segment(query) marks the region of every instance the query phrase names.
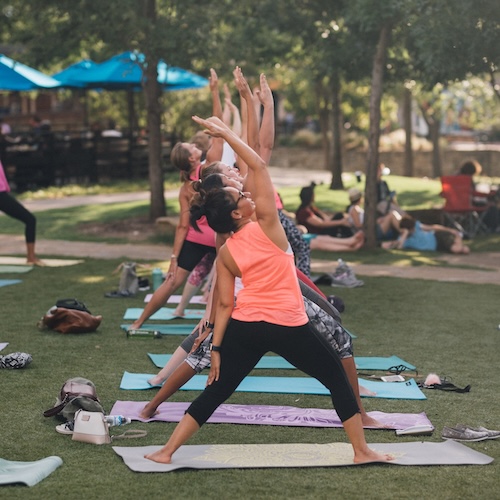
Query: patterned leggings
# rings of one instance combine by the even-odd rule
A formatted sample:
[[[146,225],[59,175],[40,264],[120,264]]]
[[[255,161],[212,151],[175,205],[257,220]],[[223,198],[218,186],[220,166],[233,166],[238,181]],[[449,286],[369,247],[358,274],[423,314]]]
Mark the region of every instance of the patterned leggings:
[[[306,276],[310,277],[310,251],[309,242],[305,240],[293,221],[280,210],[278,210],[279,218],[282,225],[285,231],[287,238],[294,253],[297,268],[301,270]]]

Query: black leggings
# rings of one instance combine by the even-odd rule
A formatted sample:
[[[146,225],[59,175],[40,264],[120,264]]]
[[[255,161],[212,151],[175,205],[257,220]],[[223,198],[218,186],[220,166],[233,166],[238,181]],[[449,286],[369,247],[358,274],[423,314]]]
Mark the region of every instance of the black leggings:
[[[5,192],[0,192],[0,210],[4,212],[5,214],[22,222],[25,224],[25,235],[26,243],[34,243],[36,235],[36,220],[35,216],[13,197],[9,193],[4,191]]]
[[[347,420],[359,412],[353,391],[338,356],[326,341],[318,337],[307,324],[299,327],[288,327],[262,322],[244,322],[230,319],[222,344],[220,376],[219,380],[206,387],[202,394],[195,399],[187,411],[200,426],[204,424],[220,404],[230,397],[240,383],[252,370],[263,355],[270,351],[280,355],[297,368],[320,381],[330,392],[333,404],[341,421]]]

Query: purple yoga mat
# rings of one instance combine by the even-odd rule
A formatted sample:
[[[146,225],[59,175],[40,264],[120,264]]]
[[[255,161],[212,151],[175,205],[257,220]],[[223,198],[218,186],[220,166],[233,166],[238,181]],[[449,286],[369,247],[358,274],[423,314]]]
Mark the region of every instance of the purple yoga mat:
[[[222,404],[216,410],[207,423],[220,423],[266,425],[313,427],[342,427],[342,424],[335,410],[331,409],[301,408],[286,406],[252,405]],[[110,415],[122,415],[131,419],[146,422],[152,421],[179,422],[190,404],[186,402],[164,402],[158,408],[159,414],[148,420],[139,418],[139,414],[147,402],[123,401],[117,401],[111,410]],[[432,425],[424,412],[418,414],[402,413],[386,413],[372,410],[369,415],[385,425],[387,429],[405,429],[411,426],[420,425]]]

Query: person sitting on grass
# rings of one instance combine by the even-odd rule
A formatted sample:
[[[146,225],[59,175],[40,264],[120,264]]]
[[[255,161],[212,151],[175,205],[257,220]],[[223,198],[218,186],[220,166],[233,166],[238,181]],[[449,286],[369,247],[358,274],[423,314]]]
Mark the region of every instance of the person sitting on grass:
[[[439,251],[457,254],[470,254],[470,248],[464,244],[461,233],[455,229],[436,224],[430,225],[424,224],[408,215],[404,215],[399,223],[400,229],[400,235],[398,239],[394,241],[383,242],[382,247],[386,249],[396,248],[401,249],[411,249],[423,251]]]

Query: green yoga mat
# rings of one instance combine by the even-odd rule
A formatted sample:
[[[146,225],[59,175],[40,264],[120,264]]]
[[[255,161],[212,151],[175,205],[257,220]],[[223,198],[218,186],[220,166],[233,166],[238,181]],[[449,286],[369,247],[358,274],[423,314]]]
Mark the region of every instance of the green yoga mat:
[[[280,468],[354,466],[359,465],[353,463],[353,452],[350,444],[336,442],[323,444],[313,443],[251,444],[229,444],[185,445],[180,447],[173,456],[171,464],[161,464],[144,458],[145,455],[158,451],[163,446],[154,446],[112,447],[116,454],[122,458],[126,466],[136,472],[169,472],[180,469]],[[425,442],[383,443],[369,443],[369,447],[380,453],[391,454],[395,459],[384,463],[384,467],[391,465],[409,466],[422,465],[486,465],[493,462],[493,458],[454,441],[446,441],[441,443]]]
[[[330,395],[327,389],[316,379],[309,377],[265,377],[247,376],[239,385],[235,392],[246,392],[292,394],[303,394]],[[366,390],[377,393],[373,396],[362,396],[367,397],[394,399],[424,400],[427,398],[418,387],[414,379],[403,382],[381,382],[368,380],[359,378],[359,382]],[[154,374],[143,374],[124,372],[119,389],[134,390],[152,389],[152,387],[147,381],[152,378]],[[206,386],[207,375],[196,375],[183,386],[181,390],[203,391]]]
[[[22,280],[14,279],[4,279],[0,280],[0,287],[2,287],[17,284],[22,282]]]
[[[408,363],[397,356],[391,356],[389,357],[361,357],[355,358],[357,368],[365,370],[389,370],[389,368],[396,366],[400,367],[403,366],[410,370],[415,370],[414,366]],[[283,358],[279,356],[269,355],[265,355],[259,362],[255,368],[266,369],[295,369],[295,367]],[[153,363],[159,368],[163,368],[170,359],[172,355],[170,354],[155,354],[147,353]]]
[[[163,307],[150,317],[149,319],[154,321],[157,320],[187,319],[202,319],[205,313],[205,309],[186,309],[185,314],[182,318],[174,315],[175,308],[169,308]],[[128,308],[125,313],[123,319],[128,320],[135,320],[139,318],[143,311],[143,308]]]
[[[9,273],[13,273],[17,274],[26,273],[32,270],[34,266],[12,265],[0,265],[0,273],[5,274]]]
[[[158,331],[162,334],[167,335],[189,335],[197,325],[196,323],[190,323],[188,324],[185,323],[181,324],[171,324],[167,325],[159,324],[142,324],[141,329],[152,331]],[[131,324],[122,324],[120,328],[126,332]]]

